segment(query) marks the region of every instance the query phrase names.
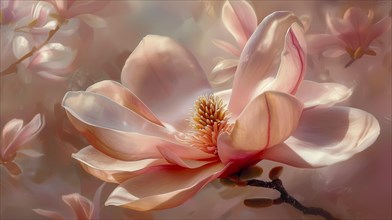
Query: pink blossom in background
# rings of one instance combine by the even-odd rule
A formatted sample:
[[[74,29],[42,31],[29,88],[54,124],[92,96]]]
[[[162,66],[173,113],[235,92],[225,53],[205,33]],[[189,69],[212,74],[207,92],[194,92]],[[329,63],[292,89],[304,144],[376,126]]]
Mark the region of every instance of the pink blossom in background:
[[[19,154],[24,154],[28,156],[36,157],[42,155],[38,152],[32,149],[21,149],[21,147],[33,138],[39,134],[44,125],[44,118],[40,114],[36,114],[30,122],[25,125],[22,119],[13,119],[10,121],[3,127],[1,139],[1,149],[0,162],[11,174],[16,175],[20,174],[21,170],[19,166],[13,162],[14,158]]]
[[[270,182],[269,170],[279,165],[284,168],[279,178],[290,195],[303,205],[323,208],[339,219],[392,219],[391,105],[391,17],[392,5],[387,1],[165,1],[47,0],[1,0],[0,5],[0,125],[2,129],[0,163],[0,219],[291,219],[316,218],[286,204],[277,204],[264,208],[249,208],[243,201],[253,198],[278,198],[276,189],[246,186],[247,182],[242,175],[257,165],[265,171],[259,176],[251,178]],[[227,187],[225,180],[242,187]]]
[[[254,33],[246,45],[240,59],[232,89],[213,94],[205,75],[194,58],[185,48],[168,38],[157,36],[146,36],[128,59],[122,73],[122,85],[112,81],[104,81],[93,85],[84,92],[67,92],[62,103],[72,123],[92,144],[73,155],[89,173],[105,181],[119,184],[106,201],[106,205],[115,205],[137,210],[148,210],[170,208],[181,204],[214,179],[227,176],[265,159],[273,160],[299,167],[316,167],[329,165],[347,159],[371,145],[379,134],[379,124],[372,115],[357,109],[330,106],[347,98],[351,92],[344,86],[332,83],[322,84],[303,80],[306,62],[303,34],[294,25],[289,29],[279,28],[277,34],[286,35],[279,70],[275,77],[271,77],[268,67],[273,60],[262,58],[268,55],[274,40],[265,36],[276,23],[276,18],[287,17],[291,13],[275,12]],[[191,127],[187,126],[188,110],[194,101],[195,111],[191,119]],[[153,179],[159,179],[162,185],[157,188]]]
[[[325,56],[336,57],[346,54],[350,55],[351,61],[345,66],[349,66],[351,63],[365,55],[372,56],[376,56],[378,51],[383,48],[378,48],[372,47],[372,43],[385,32],[391,28],[391,17],[389,16],[384,17],[378,21],[374,23],[374,11],[370,10],[367,12],[361,8],[351,7],[344,14],[343,19],[333,16],[328,13],[326,18],[327,24],[331,34],[310,35],[308,41],[312,50],[317,53],[323,53]]]

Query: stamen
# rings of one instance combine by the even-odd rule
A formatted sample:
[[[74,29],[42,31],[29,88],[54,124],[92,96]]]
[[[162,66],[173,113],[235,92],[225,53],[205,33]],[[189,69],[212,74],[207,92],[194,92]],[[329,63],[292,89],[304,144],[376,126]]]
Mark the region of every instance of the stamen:
[[[228,123],[229,118],[229,114],[224,104],[222,99],[212,94],[206,96],[199,96],[195,103],[193,111],[189,121],[190,121],[190,126],[194,129],[191,131],[186,133],[182,136],[177,138],[178,140],[191,146],[212,154],[217,154],[217,139],[220,133],[225,132],[231,132],[233,126]]]

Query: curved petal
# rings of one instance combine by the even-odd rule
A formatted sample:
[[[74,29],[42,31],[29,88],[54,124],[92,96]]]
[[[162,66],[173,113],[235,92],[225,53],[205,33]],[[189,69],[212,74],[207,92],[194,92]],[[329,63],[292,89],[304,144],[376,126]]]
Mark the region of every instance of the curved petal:
[[[374,40],[380,36],[385,32],[391,28],[392,19],[390,16],[386,16],[371,27],[371,29],[370,29],[366,40],[367,44],[369,44]]]
[[[257,16],[251,5],[247,2],[242,0],[240,1],[226,1],[222,8],[222,19],[223,23],[227,29],[234,37],[241,48],[245,45],[247,41],[257,27]]]
[[[91,216],[94,208],[92,202],[88,199],[81,195],[77,193],[67,195],[63,195],[62,198],[65,203],[70,206],[75,214],[76,218],[79,220],[83,220],[90,219]]]
[[[105,204],[106,205],[111,205],[120,206],[140,211],[156,210],[174,207],[180,205],[196,193],[207,184],[220,176],[226,168],[222,163],[215,163],[195,169],[177,168],[160,170],[159,172],[155,172],[142,175],[136,177],[128,180],[119,185],[111,194]],[[155,181],[150,180],[158,180],[159,184]]]
[[[370,23],[368,16],[368,15],[363,9],[356,7],[352,7],[347,10],[346,11],[343,17],[343,19],[351,24],[356,30],[365,29]]]
[[[5,125],[2,131],[1,148],[1,155],[4,160],[5,158],[5,153],[6,149],[10,146],[11,142],[15,139],[17,135],[22,128],[24,123],[23,120],[19,119],[13,119],[8,122]]]
[[[164,126],[162,123],[151,111],[138,97],[121,84],[114,81],[108,80],[104,80],[93,85],[87,88],[86,91],[95,93],[100,94],[112,100],[118,104],[124,106],[145,118],[150,121],[160,126]]]
[[[29,42],[27,38],[23,36],[16,36],[12,41],[12,49],[14,56],[18,59],[22,58],[24,56],[31,51],[31,42]]]
[[[64,11],[64,14],[65,18],[70,18],[74,17],[78,15],[85,14],[92,14],[104,8],[109,2],[110,1],[102,1],[91,0],[87,1],[76,1],[72,4],[68,10]]]
[[[151,122],[125,107],[118,104],[108,98],[95,93],[87,92],[68,92],[64,97],[62,105],[67,110],[67,114],[71,122],[87,139],[94,147],[112,157],[123,160],[136,160],[150,158],[161,158],[161,154],[157,148],[159,146],[171,149],[183,158],[208,158],[212,156],[195,148],[188,147],[177,144],[174,136],[176,131],[155,124]]]
[[[333,107],[329,108],[325,108],[309,110],[304,112],[297,129],[293,136],[286,140],[284,144],[270,148],[263,153],[262,158],[281,162],[298,167],[318,167],[330,165],[347,159],[371,146],[377,138],[380,132],[379,124],[375,117],[368,113],[358,109],[343,107]]]
[[[106,182],[119,183],[124,181],[137,175],[165,166],[170,165],[165,159],[147,159],[135,161],[124,161],[113,158],[97,150],[91,146],[87,146],[76,153],[72,154],[72,157],[79,161],[81,165],[87,172],[96,177]]]
[[[215,66],[210,75],[209,78],[212,84],[219,85],[224,83],[234,78],[234,75],[238,64],[238,60],[226,59],[220,62]]]
[[[188,127],[188,123],[185,119],[189,116],[189,110],[193,105],[198,96],[210,93],[210,85],[204,72],[192,54],[179,44],[170,38],[161,36],[149,35],[144,38],[130,56],[126,62],[121,74],[121,78],[122,84],[128,88],[148,106],[162,121],[167,122],[174,126],[178,130],[183,130]]]
[[[218,158],[212,158],[212,160],[189,160],[183,159],[177,154],[171,150],[163,147],[159,147],[158,145],[158,149],[162,155],[169,163],[173,164],[186,168],[192,169],[200,167],[210,163],[218,161]]]
[[[239,64],[236,71],[233,84],[233,94],[228,108],[234,117],[238,116],[249,101],[253,95],[254,91],[260,82],[261,82],[275,71],[279,60],[279,56],[282,52],[284,39],[288,29],[294,22],[299,22],[298,18],[293,14],[288,12],[274,12],[262,21],[245,46],[240,58]]]
[[[39,209],[33,209],[33,211],[42,216],[49,218],[53,220],[64,220],[65,218],[59,213],[54,211]]]
[[[315,34],[313,35],[307,35],[306,38],[308,52],[312,54],[322,54],[324,51],[332,49],[338,49],[343,50],[345,47],[344,42],[335,36],[334,35],[326,34]]]
[[[345,21],[341,19],[331,15],[328,12],[326,15],[326,22],[329,29],[334,35],[339,35],[343,33],[353,31],[353,27]]]
[[[217,39],[213,39],[212,41],[214,45],[227,52],[235,56],[235,57],[239,57],[241,53],[242,52],[230,43],[222,40]]]
[[[347,88],[343,85],[335,83],[319,83],[311,81],[304,80],[301,84],[295,96],[302,102],[304,103],[304,108],[310,108],[320,106],[327,107],[343,101],[349,98],[352,93],[352,89]]]
[[[248,157],[248,152],[256,153],[261,151],[266,148],[273,146],[282,142],[288,138],[295,130],[302,112],[303,104],[295,98],[285,93],[275,92],[270,91],[258,96],[248,104],[236,121],[233,129],[230,138],[218,137],[218,155],[223,163],[227,163],[234,160],[242,160],[246,157]],[[240,152],[241,150],[245,154],[234,154],[230,152]]]
[[[15,135],[11,142],[9,142],[9,143],[4,150],[2,148],[2,153],[3,159],[7,159],[7,157],[16,152],[18,148],[24,144],[29,141],[39,133],[42,129],[45,123],[44,118],[41,114],[36,114],[30,122],[21,128]]]
[[[265,88],[260,90],[262,91],[271,90],[289,93],[294,95],[298,89],[304,77],[306,65],[306,57],[305,59],[306,50],[305,41],[303,33],[297,26],[297,24],[293,24],[286,34],[284,48],[281,55],[281,61],[276,77],[273,82],[269,84]]]
[[[54,75],[60,74],[60,75],[70,69],[73,62],[76,57],[76,52],[69,47],[67,47],[59,43],[50,43],[41,48],[40,50],[35,53],[30,62],[28,68],[34,69],[36,71],[46,71],[53,72]]]

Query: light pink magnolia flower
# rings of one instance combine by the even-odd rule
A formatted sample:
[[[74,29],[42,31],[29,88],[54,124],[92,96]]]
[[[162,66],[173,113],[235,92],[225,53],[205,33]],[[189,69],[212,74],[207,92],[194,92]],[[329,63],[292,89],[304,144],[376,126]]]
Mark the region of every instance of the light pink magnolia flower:
[[[36,136],[40,132],[44,125],[44,117],[37,113],[29,123],[25,125],[22,119],[13,119],[7,123],[4,127],[2,131],[1,141],[1,145],[0,164],[4,166],[11,174],[16,175],[21,173],[19,166],[13,161],[17,155],[18,152],[25,155],[35,157],[43,155],[31,149],[20,149],[26,143]]]
[[[62,196],[62,200],[71,208],[74,214],[73,218],[68,217],[68,219],[61,214],[55,211],[46,210],[42,209],[33,209],[33,211],[42,216],[55,220],[60,220],[71,219],[84,220],[97,219],[99,216],[99,201],[100,197],[101,189],[99,189],[95,195],[94,199],[94,203],[85,197],[77,193],[70,194]]]
[[[217,63],[209,76],[211,83],[216,86],[223,85],[228,82],[232,82],[239,62],[239,58],[246,44],[251,36],[255,31],[258,25],[258,19],[256,13],[251,5],[247,1],[242,0],[238,1],[226,1],[222,8],[222,21],[225,27],[234,38],[237,44],[235,45],[223,40],[216,39],[212,40],[214,44],[223,50],[234,56],[234,58],[228,59],[224,59]],[[294,21],[301,25],[303,19],[299,19],[293,14],[288,14],[285,16],[277,17],[277,14],[273,14],[264,18],[260,25],[270,22],[270,20],[275,20],[276,26],[273,25],[269,26],[271,35],[264,37],[268,38],[272,36],[278,37],[275,44],[270,46],[276,48],[275,50],[271,50],[271,59],[278,61],[284,40],[284,34],[276,34],[272,32],[285,32]]]
[[[309,35],[307,40],[309,45],[310,52],[315,53],[321,53],[328,57],[337,57],[347,53],[352,60],[345,66],[349,66],[351,63],[365,55],[376,55],[376,51],[380,49],[372,46],[373,42],[391,27],[391,17],[387,16],[375,23],[373,22],[374,12],[370,9],[368,13],[361,9],[356,7],[350,7],[345,13],[342,19],[332,16],[328,14],[326,19],[328,28],[332,34],[327,34]]]
[[[12,38],[12,52],[17,59],[21,59],[35,48],[39,48],[18,66],[18,70],[24,76],[28,76],[33,73],[45,78],[56,81],[62,81],[68,78],[69,73],[73,73],[81,59],[83,51],[87,51],[89,47],[93,37],[93,28],[99,28],[103,27],[107,24],[104,19],[94,14],[100,10],[110,2],[106,1],[38,1],[31,5],[31,14],[28,20],[24,19],[24,24],[18,27],[13,30],[16,36]],[[53,34],[53,38],[50,43],[43,41]],[[39,46],[44,43],[47,43],[42,47]]]
[[[122,72],[121,84],[113,81],[102,81],[91,86],[85,91],[71,91],[66,94],[62,103],[72,124],[87,138],[91,145],[73,155],[87,172],[105,181],[119,184],[106,201],[106,205],[115,205],[137,210],[149,210],[169,208],[180,205],[213,180],[231,175],[264,159],[277,161],[299,167],[318,167],[333,164],[347,159],[370,146],[379,135],[379,124],[373,116],[361,110],[345,107],[332,107],[332,105],[346,99],[352,91],[341,85],[332,83],[319,83],[303,80],[306,62],[304,36],[295,24],[284,31],[269,31],[279,29],[279,18],[290,16],[288,12],[276,12],[253,33],[241,54],[232,89],[213,93],[205,74],[195,58],[183,47],[170,38],[159,36],[146,36],[127,60]],[[281,52],[282,59],[278,70],[270,56],[278,38],[284,38],[284,48]],[[193,106],[193,114],[189,115],[189,108]]]

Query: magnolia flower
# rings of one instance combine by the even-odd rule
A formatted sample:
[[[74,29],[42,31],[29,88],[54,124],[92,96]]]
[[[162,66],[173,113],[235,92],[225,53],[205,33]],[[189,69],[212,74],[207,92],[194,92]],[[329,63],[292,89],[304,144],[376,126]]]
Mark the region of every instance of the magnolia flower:
[[[222,60],[216,64],[209,77],[212,84],[218,86],[223,85],[227,82],[232,82],[239,62],[239,58],[246,44],[251,36],[255,31],[257,27],[257,21],[258,21],[256,13],[251,5],[246,1],[243,0],[239,1],[226,1],[222,8],[222,21],[225,27],[234,38],[237,44],[236,46],[223,40],[218,39],[214,39],[213,43],[221,49],[234,56],[234,58]],[[279,30],[280,28],[286,30],[294,21],[302,25],[306,23],[307,18],[305,15],[298,18],[292,14],[286,16],[275,20],[277,27],[271,27],[270,32]],[[277,48],[270,51],[271,59],[275,60],[279,60],[280,52],[282,50],[281,45],[283,45],[284,35],[280,36],[280,35],[271,34],[270,36],[279,37],[278,43],[273,46]],[[269,22],[270,17],[266,17],[259,25],[263,25]]]
[[[350,56],[351,60],[346,66],[346,67],[356,60],[357,60],[365,55],[375,56],[378,48],[372,46],[373,42],[391,27],[391,17],[387,16],[375,23],[373,22],[374,12],[370,9],[368,13],[361,9],[356,7],[350,7],[345,13],[342,19],[334,17],[328,14],[326,19],[328,28],[332,34],[327,34],[309,35],[307,40],[309,44],[310,52],[315,53],[321,53],[328,57],[337,57],[347,53]]]
[[[350,97],[351,90],[341,85],[333,83],[319,83],[303,80],[306,64],[304,36],[298,26],[292,23],[288,28],[280,27],[280,23],[292,15],[286,12],[275,12],[253,33],[241,54],[232,89],[213,93],[205,74],[195,58],[183,47],[168,37],[146,36],[129,57],[122,71],[121,82],[103,81],[90,86],[86,91],[71,91],[66,94],[62,103],[72,124],[84,135],[91,144],[73,155],[87,172],[105,181],[119,184],[106,201],[106,205],[114,205],[142,211],[175,207],[183,203],[211,181],[232,175],[264,159],[272,160],[303,168],[326,166],[345,160],[370,146],[379,135],[379,124],[373,116],[361,110],[345,107],[332,107],[336,103]],[[283,37],[284,41],[279,70],[270,56]],[[189,108],[193,106],[193,112],[189,116]]]
[[[0,164],[4,166],[11,174],[16,175],[21,173],[19,166],[13,161],[18,153],[21,153],[25,155],[35,157],[43,155],[31,149],[21,149],[22,146],[36,136],[40,132],[44,125],[44,117],[37,113],[29,123],[23,126],[24,123],[22,119],[13,119],[7,123],[4,127],[2,131],[1,147]]]

